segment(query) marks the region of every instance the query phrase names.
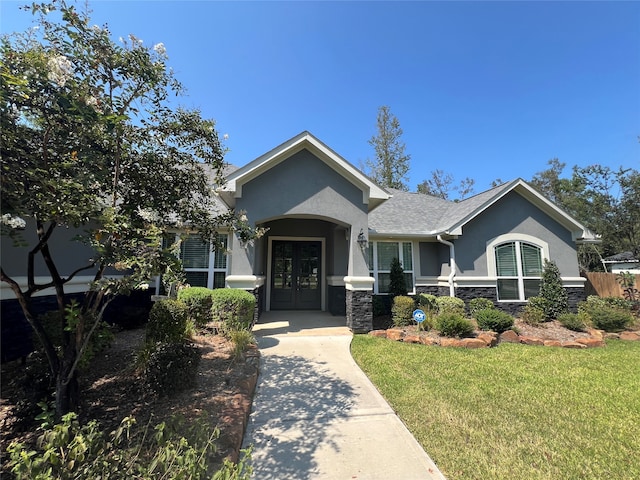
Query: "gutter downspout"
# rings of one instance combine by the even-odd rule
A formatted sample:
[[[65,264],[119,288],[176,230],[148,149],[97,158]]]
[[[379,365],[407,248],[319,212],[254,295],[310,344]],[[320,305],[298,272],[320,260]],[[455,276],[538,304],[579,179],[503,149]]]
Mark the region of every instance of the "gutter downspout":
[[[450,297],[455,297],[455,292],[454,281],[457,271],[457,267],[455,257],[455,248],[453,243],[449,241],[443,239],[439,233],[436,238],[441,243],[449,246],[450,250],[450,263],[451,271],[448,277],[448,280],[450,292]]]

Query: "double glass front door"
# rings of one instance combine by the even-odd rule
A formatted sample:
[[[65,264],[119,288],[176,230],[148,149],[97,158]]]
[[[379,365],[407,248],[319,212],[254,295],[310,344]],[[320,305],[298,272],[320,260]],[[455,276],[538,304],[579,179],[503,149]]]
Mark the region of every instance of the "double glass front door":
[[[321,274],[320,270],[321,262],[321,242],[311,241],[274,241],[272,247],[271,284],[271,309],[278,310],[294,309],[307,310],[321,309]]]

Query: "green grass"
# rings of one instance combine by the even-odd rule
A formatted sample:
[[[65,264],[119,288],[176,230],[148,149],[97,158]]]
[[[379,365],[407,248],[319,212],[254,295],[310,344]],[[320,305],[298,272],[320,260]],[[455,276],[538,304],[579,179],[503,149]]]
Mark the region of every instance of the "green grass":
[[[640,479],[640,342],[610,341],[606,347],[582,350],[503,344],[497,348],[473,350],[412,345],[362,335],[354,337],[351,348],[353,357],[387,400],[448,479]]]

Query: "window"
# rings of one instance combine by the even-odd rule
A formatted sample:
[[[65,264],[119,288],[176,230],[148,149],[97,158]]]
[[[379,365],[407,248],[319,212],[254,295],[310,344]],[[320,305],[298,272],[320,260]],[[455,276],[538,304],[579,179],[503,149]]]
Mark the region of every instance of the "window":
[[[375,278],[374,293],[388,293],[389,289],[391,262],[393,258],[398,258],[403,267],[406,285],[409,292],[413,292],[414,288],[413,269],[412,246],[411,242],[375,242],[369,242],[368,263],[371,277]]]
[[[224,288],[225,284],[227,267],[227,256],[226,251],[228,238],[227,235],[219,235],[220,242],[224,248],[219,251],[212,252],[210,246],[210,242],[202,240],[200,236],[193,234],[182,240],[180,247],[180,258],[182,262],[188,284],[192,286],[201,286],[211,288]]]
[[[539,294],[542,273],[543,269],[542,262],[542,247],[521,241],[512,241],[495,246],[494,250],[496,267],[498,280],[497,279],[498,300],[505,301],[524,301],[528,298]]]

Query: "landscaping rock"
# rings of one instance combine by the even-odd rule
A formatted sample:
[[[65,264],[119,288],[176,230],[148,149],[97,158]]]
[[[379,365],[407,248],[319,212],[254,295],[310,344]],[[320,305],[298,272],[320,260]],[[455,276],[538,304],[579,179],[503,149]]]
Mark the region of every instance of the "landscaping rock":
[[[579,343],[584,345],[588,348],[598,347],[602,347],[606,345],[603,339],[599,338],[595,338],[591,337],[593,338],[582,338],[576,339],[576,343]]]
[[[500,334],[499,338],[500,342],[511,343],[520,343],[520,338],[518,334],[512,330],[508,330]]]
[[[640,341],[640,333],[636,332],[621,332],[618,337],[622,340]]]
[[[562,347],[567,348],[575,348],[579,349],[583,348],[587,348],[586,345],[581,344],[574,341],[568,341],[570,342],[566,342],[562,343]]]
[[[479,334],[478,334],[477,338],[485,342],[488,347],[493,347],[497,346],[498,342],[498,336],[496,333],[492,332],[484,332]]]
[[[545,340],[544,342],[544,346],[559,347],[561,347],[563,343],[557,340]]]
[[[420,339],[420,343],[423,345],[431,346],[434,345],[438,345],[438,343],[436,339],[429,337],[425,336],[421,336]]]
[[[440,345],[444,347],[464,347],[464,345],[461,340],[460,340],[453,338],[449,338],[443,337],[440,341]]]
[[[544,345],[544,341],[542,339],[533,337],[524,336],[520,336],[520,343],[522,343],[528,345],[535,345],[542,346]]]
[[[369,335],[376,337],[385,338],[387,337],[387,331],[385,330],[374,330],[369,332]]]
[[[386,337],[391,340],[397,341],[401,341],[404,338],[405,334],[404,330],[400,328],[391,328],[386,331]]]
[[[415,334],[407,334],[403,337],[402,341],[406,343],[420,343],[420,336],[419,336]]]
[[[462,345],[466,348],[484,348],[488,347],[488,345],[484,340],[477,338],[465,338],[461,340]]]

